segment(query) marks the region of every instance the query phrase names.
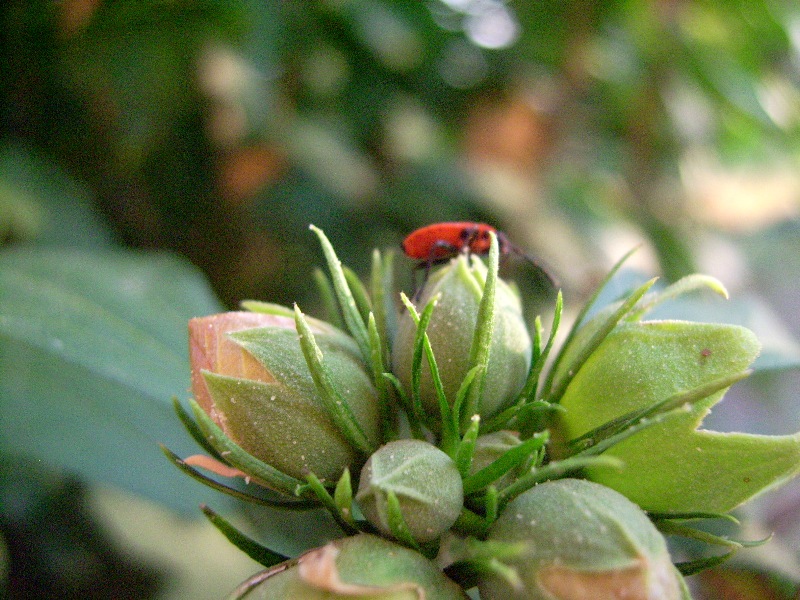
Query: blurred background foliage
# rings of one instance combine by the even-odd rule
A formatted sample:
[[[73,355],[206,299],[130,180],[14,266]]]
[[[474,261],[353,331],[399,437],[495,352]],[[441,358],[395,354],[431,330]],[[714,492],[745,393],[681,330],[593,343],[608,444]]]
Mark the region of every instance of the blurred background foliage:
[[[315,293],[307,277],[320,254],[306,226],[311,222],[326,230],[344,261],[364,273],[372,246],[393,248],[415,227],[444,219],[491,221],[548,265],[564,286],[573,308],[621,253],[642,242],[632,265],[672,280],[698,269],[720,277],[740,300],[721,317],[753,326],[766,346],[765,368],[732,395],[708,426],[778,434],[798,430],[798,363],[800,246],[800,6],[788,0],[438,0],[412,1],[366,0],[9,0],[0,9],[4,61],[0,61],[0,233],[4,245],[0,361],[3,459],[0,570],[11,590],[55,596],[67,589],[87,597],[186,597],[188,583],[211,573],[220,587],[195,587],[194,597],[217,597],[256,566],[245,562],[236,569],[217,557],[227,549],[192,554],[189,566],[122,556],[109,531],[132,529],[133,499],[87,502],[86,484],[110,483],[156,500],[173,511],[195,506],[203,488],[163,483],[180,477],[154,452],[145,477],[127,477],[146,462],[130,453],[163,440],[178,447],[184,434],[169,412],[167,395],[186,396],[185,321],[194,312],[220,310],[196,272],[203,273],[223,307],[249,297],[313,307]],[[125,339],[129,319],[158,338],[179,366],[153,376],[152,390],[113,376],[92,362],[92,351],[78,352],[53,365],[62,348],[18,334],[18,315],[45,328],[77,316],[74,293],[109,310],[104,326]],[[790,486],[749,512],[755,535],[775,530],[777,539],[746,561],[695,579],[699,597],[792,598],[800,577],[800,488]],[[107,448],[124,410],[110,407],[101,420],[90,410],[70,424],[101,458],[81,449],[69,435],[56,436],[34,406],[53,410],[81,396],[80,381],[62,387],[41,383],[79,363],[98,390],[144,398],[129,443]],[[60,515],[83,514],[78,534],[42,540]],[[135,275],[143,287],[139,311],[159,311],[160,321],[119,305]],[[521,285],[548,295],[540,276],[518,264]],[[182,543],[161,530],[171,511],[154,528],[172,550]],[[135,379],[151,377],[139,363],[122,368]],[[153,298],[173,298],[174,314]],[[411,265],[399,262],[404,285]],[[167,250],[184,262],[150,252]],[[142,276],[152,263],[159,277]],[[94,499],[113,492],[90,489]]]

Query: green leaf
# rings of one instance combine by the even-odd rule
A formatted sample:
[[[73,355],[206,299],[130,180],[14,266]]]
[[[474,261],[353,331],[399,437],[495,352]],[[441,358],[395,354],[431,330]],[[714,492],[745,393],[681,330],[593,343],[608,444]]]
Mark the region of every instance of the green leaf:
[[[656,308],[649,318],[654,320],[667,318],[701,322],[721,322],[743,326],[754,332],[762,346],[760,353],[752,367],[755,372],[788,369],[797,369],[800,365],[800,343],[792,334],[792,327],[783,320],[768,303],[758,297],[745,295],[736,297],[723,303],[717,302],[709,302],[704,298],[680,298],[676,301],[670,302],[668,306]]]
[[[635,410],[569,441],[569,445],[577,449],[576,455],[599,454],[644,429],[689,411],[697,403],[717,392],[725,390],[748,376],[750,372],[744,371],[707,382],[689,390],[679,392],[655,403],[644,409]]]
[[[726,512],[767,488],[785,481],[800,472],[800,434],[788,436],[768,436],[698,430],[704,416],[724,396],[724,388],[693,404],[686,412],[649,427],[611,447],[602,455],[619,459],[625,464],[620,470],[588,469],[588,477],[619,491],[647,510],[659,512]],[[633,411],[645,409],[662,400],[742,372],[758,356],[759,344],[752,332],[739,326],[666,321],[619,324],[594,351],[567,387],[561,402],[566,411],[560,418],[561,434],[571,440]]]
[[[569,338],[556,360],[558,364],[563,360],[569,359],[560,371],[554,367],[551,371],[551,375],[557,374],[554,385],[550,389],[548,377],[547,401],[559,402],[574,376],[579,373],[584,364],[621,320],[629,313],[655,282],[655,278],[641,285],[622,302],[605,309],[572,337]]]
[[[178,475],[157,446],[163,442],[183,456],[197,450],[174,413],[170,398],[185,394],[189,384],[186,322],[194,315],[217,312],[220,308],[201,275],[188,264],[170,255],[117,251],[91,252],[63,249],[22,249],[0,253],[0,396],[0,451],[26,454],[49,464],[79,473],[86,479],[131,490],[183,511],[195,511],[199,492],[203,492],[202,500],[216,498],[186,477]]]

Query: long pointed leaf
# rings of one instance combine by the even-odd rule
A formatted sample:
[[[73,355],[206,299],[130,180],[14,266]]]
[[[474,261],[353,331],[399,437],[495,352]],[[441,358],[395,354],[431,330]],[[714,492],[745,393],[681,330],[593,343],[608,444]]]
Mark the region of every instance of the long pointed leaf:
[[[499,501],[501,509],[517,496],[539,483],[552,479],[556,479],[568,473],[577,471],[588,467],[619,468],[622,464],[621,460],[611,457],[606,457],[602,456],[577,456],[558,461],[553,461],[542,467],[537,469],[526,475],[519,478],[515,482],[499,491]]]
[[[538,386],[541,373],[548,359],[556,338],[563,310],[563,296],[561,291],[559,290],[556,300],[554,311],[554,317],[547,343],[543,349],[538,354],[532,364],[529,374],[520,396],[521,401],[526,402],[534,399]]]
[[[177,415],[187,431],[203,450],[216,459],[224,462],[224,460],[214,447],[210,444],[200,428],[192,417],[184,408],[178,399],[174,396],[173,401],[173,406]]]
[[[388,252],[383,256],[377,249],[373,252],[370,282],[370,290],[379,337],[383,343],[384,371],[388,371],[391,365],[390,356],[390,350],[396,326],[394,319],[397,313],[392,304],[391,291],[393,287],[394,270],[393,272],[394,253]]]
[[[480,426],[480,415],[473,415],[470,426],[465,433],[461,441],[458,445],[454,457],[453,457],[462,479],[468,475],[471,465]]]
[[[270,567],[285,561],[289,558],[265,547],[237,529],[217,513],[204,504],[200,508],[212,524],[233,544],[254,560],[267,567]]]
[[[342,266],[343,273],[350,289],[361,317],[362,321],[366,322],[368,314],[373,310],[372,303],[366,288],[358,276],[353,270],[346,266]]]
[[[682,278],[656,294],[645,302],[640,303],[639,307],[624,319],[629,322],[634,322],[640,320],[645,315],[659,305],[685,294],[702,289],[708,289],[728,300],[729,296],[727,291],[723,284],[713,277],[701,274],[693,274]]]
[[[354,525],[351,519],[347,518],[341,513],[337,504],[334,499],[318,478],[312,473],[308,473],[307,478],[310,488],[316,495],[319,500],[325,507],[342,530],[348,535],[355,535],[359,531]]]
[[[199,482],[215,490],[242,501],[263,506],[294,510],[305,510],[318,507],[317,502],[284,496],[277,496],[273,498],[268,498],[248,493],[224,484],[207,476],[188,464],[182,459],[171,451],[167,447],[162,445],[162,450],[170,462],[183,472]]]
[[[416,550],[422,553],[422,548],[415,540],[402,513],[401,506],[396,494],[392,489],[387,492],[386,501],[387,519],[389,528],[393,536],[403,544]]]

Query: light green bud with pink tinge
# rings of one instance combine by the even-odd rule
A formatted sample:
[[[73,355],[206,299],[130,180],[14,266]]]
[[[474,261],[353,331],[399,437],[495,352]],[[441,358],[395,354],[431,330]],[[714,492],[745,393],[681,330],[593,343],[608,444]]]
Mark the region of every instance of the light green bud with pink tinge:
[[[232,441],[263,462],[301,481],[310,472],[323,481],[336,481],[346,467],[357,471],[367,458],[347,440],[323,405],[300,346],[294,319],[278,315],[243,312],[230,312],[190,320],[189,326],[193,392],[198,403]],[[322,321],[307,319],[331,377],[366,436],[374,446],[378,445],[380,425],[377,393],[366,371],[354,341],[341,331]]]
[[[540,484],[511,501],[490,529],[487,540],[495,542],[521,543],[523,550],[513,557],[502,561],[516,573],[516,580],[494,574],[482,576],[478,585],[482,600],[616,600],[623,598],[642,600],[685,600],[689,597],[682,579],[672,564],[664,538],[641,509],[622,495],[609,488],[586,480],[564,479]]]
[[[373,535],[363,534],[334,541],[292,560],[262,572],[242,584],[231,597],[232,600],[420,600],[466,600],[467,596],[458,585],[446,577],[432,562],[413,550]]]

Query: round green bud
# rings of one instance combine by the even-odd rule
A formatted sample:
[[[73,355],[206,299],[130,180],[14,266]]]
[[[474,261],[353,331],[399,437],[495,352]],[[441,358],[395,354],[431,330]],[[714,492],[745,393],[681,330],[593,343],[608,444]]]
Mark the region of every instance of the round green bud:
[[[299,343],[294,319],[277,315],[241,312],[230,312],[191,320],[189,325],[193,391],[197,401],[235,443],[260,460],[291,476],[302,479],[311,471],[323,481],[336,481],[345,468],[359,469],[365,457],[353,447],[338,428],[323,404]],[[308,318],[311,328],[333,382],[347,400],[350,410],[370,441],[377,446],[380,426],[377,393],[366,370],[354,341],[341,331],[324,322]]]
[[[478,310],[483,294],[487,268],[481,260],[461,255],[431,275],[421,292],[418,303],[421,310],[433,296],[440,295],[427,329],[427,333],[436,359],[447,400],[452,405],[465,376],[471,367],[470,358],[472,341],[478,317]],[[514,400],[523,387],[530,367],[532,342],[523,317],[519,297],[505,281],[498,280],[496,289],[493,334],[483,392],[477,410],[484,419],[493,416]],[[416,325],[408,312],[404,310],[399,319],[397,333],[393,348],[393,371],[409,390],[411,386],[411,372]],[[421,378],[421,396],[426,412],[434,417],[439,415],[438,397],[427,364],[423,362]]]
[[[664,538],[641,509],[619,493],[604,486],[585,480],[565,479],[541,484],[520,495],[510,503],[490,529],[488,540],[509,543],[522,543],[524,549],[514,557],[503,561],[517,573],[519,579],[515,581],[497,574],[483,576],[478,584],[482,600],[526,599],[531,600],[613,600],[621,598],[641,600],[677,600],[684,597],[682,582],[670,559]]]
[[[427,542],[438,538],[452,526],[460,514],[463,504],[463,487],[461,477],[455,464],[447,454],[429,443],[418,440],[399,440],[387,444],[372,454],[362,469],[356,500],[368,521],[387,536],[393,536],[389,508],[389,494],[394,493],[399,501],[400,511],[414,539],[419,542]]]
[[[236,599],[259,600],[283,600],[287,599],[310,600],[420,600],[466,600],[467,596],[459,586],[445,576],[431,561],[414,551],[373,535],[362,534],[333,542],[259,574],[242,584],[231,597]]]

